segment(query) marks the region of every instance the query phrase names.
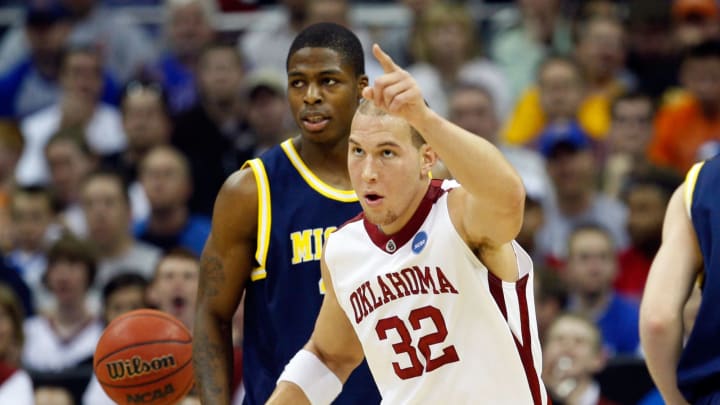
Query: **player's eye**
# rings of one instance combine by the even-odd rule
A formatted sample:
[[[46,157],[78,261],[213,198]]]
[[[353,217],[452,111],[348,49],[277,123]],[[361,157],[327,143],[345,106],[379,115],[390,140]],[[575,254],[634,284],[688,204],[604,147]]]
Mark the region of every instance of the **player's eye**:
[[[382,156],[386,158],[390,158],[395,156],[396,155],[394,151],[386,149],[382,151]]]
[[[304,84],[304,82],[300,80],[293,80],[290,82],[290,86],[294,88],[299,88],[303,86]]]
[[[335,79],[331,78],[327,78],[323,79],[323,84],[331,86],[336,84],[337,82]]]
[[[361,156],[364,152],[361,148],[357,147],[352,147],[351,149],[351,153],[356,156]]]

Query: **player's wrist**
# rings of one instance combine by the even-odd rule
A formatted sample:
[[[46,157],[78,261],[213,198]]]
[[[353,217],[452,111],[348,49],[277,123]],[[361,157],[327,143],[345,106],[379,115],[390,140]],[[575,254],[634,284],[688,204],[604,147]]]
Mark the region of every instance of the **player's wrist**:
[[[338,377],[314,354],[308,350],[302,349],[291,359],[278,379],[278,383],[284,381],[292,383],[299,387],[312,405],[329,404],[338,396],[342,389],[342,383]]]

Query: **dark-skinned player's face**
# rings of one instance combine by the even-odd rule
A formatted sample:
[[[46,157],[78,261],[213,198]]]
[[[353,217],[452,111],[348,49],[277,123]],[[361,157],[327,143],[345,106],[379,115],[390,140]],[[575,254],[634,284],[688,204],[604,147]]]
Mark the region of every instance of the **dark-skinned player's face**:
[[[345,62],[338,52],[327,48],[305,47],[295,52],[288,61],[288,100],[295,120],[304,138],[320,142],[340,139],[349,135],[351,122],[358,104],[362,88],[368,84],[366,76],[356,74],[352,66]]]

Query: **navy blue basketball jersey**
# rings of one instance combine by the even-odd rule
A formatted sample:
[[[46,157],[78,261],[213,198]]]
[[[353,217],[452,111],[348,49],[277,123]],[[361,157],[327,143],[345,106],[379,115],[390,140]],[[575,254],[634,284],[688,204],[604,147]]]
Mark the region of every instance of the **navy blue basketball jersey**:
[[[687,400],[693,404],[698,399],[711,393],[720,391],[720,310],[720,237],[720,156],[696,165],[687,174],[685,200],[697,237],[704,264],[702,278],[702,299],[695,323],[681,356],[678,367],[678,386]]]
[[[257,267],[252,271],[245,295],[243,355],[243,378],[246,391],[245,404],[264,404],[274,389],[278,378],[288,362],[309,340],[323,299],[324,287],[321,281],[320,262],[324,242],[330,233],[360,212],[361,208],[353,190],[337,190],[317,178],[301,159],[290,139],[245,164],[252,168],[258,188],[258,228],[255,258]],[[335,404],[379,404],[380,396],[365,362],[350,376]]]

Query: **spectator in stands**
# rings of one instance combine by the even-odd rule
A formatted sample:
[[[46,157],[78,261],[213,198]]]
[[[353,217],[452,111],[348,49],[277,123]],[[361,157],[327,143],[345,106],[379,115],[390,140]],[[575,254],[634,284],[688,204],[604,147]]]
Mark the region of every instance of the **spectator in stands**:
[[[150,39],[146,32],[135,23],[130,16],[120,10],[105,8],[99,0],[59,0],[65,8],[69,11],[73,25],[69,40],[72,45],[88,46],[97,49],[102,50],[105,63],[117,83],[125,83],[144,66],[154,60],[155,54],[154,42]],[[7,65],[12,65],[28,54],[28,45],[20,27],[9,31],[0,47],[0,61],[6,61]],[[0,71],[5,70],[0,67]]]
[[[245,136],[250,137],[255,140],[254,156],[259,156],[262,152],[296,134],[297,128],[291,114],[285,95],[286,80],[282,75],[278,75],[272,70],[256,70],[249,75],[246,81],[245,100],[247,112],[247,130],[250,134]]]
[[[102,63],[98,51],[88,48],[72,48],[67,51],[64,57],[60,73],[61,94],[59,102],[28,116],[22,122],[22,132],[25,139],[25,147],[17,169],[17,181],[22,184],[32,184],[46,182],[48,178],[47,166],[43,158],[43,150],[50,137],[59,130],[68,128],[82,130],[92,150],[100,155],[120,152],[125,146],[125,137],[122,130],[120,115],[114,107],[103,103],[99,99],[102,82]]]
[[[161,146],[152,150],[141,162],[139,176],[149,200],[151,209],[149,218],[145,221],[139,223],[135,228],[135,235],[141,240],[156,246],[166,252],[176,247],[185,247],[199,256],[203,248],[210,231],[210,221],[208,217],[192,215],[188,207],[188,201],[192,190],[190,166],[186,158],[177,150],[168,146]]]
[[[705,41],[690,48],[683,58],[680,80],[686,92],[670,97],[666,103],[660,107],[655,125],[655,132],[650,147],[650,157],[655,163],[672,167],[679,173],[686,173],[694,162],[710,158],[720,151],[720,40]]]
[[[39,186],[30,186],[16,189],[11,196],[11,209],[13,245],[7,256],[8,261],[19,273],[24,281],[31,290],[34,298],[34,305],[39,309],[46,309],[52,299],[42,279],[47,267],[46,252],[47,247],[57,236],[59,230],[55,218],[55,214],[51,195],[47,189]]]
[[[605,367],[606,359],[603,351],[601,334],[596,325],[590,320],[584,316],[572,313],[565,313],[558,316],[549,327],[543,343],[543,381],[547,387],[553,403],[559,403],[567,405],[611,405],[615,403],[603,397],[599,384],[593,377]]]
[[[80,205],[80,196],[83,179],[97,168],[98,160],[85,141],[82,131],[71,129],[58,132],[50,139],[45,147],[45,158],[50,170],[50,188],[53,194],[55,204],[59,211],[59,222],[76,235],[84,237],[87,233],[87,225],[84,214]]]
[[[583,71],[585,77],[588,94],[598,96],[598,102],[605,101],[605,124],[606,132],[609,125],[609,104],[617,95],[635,88],[635,79],[625,66],[626,48],[626,35],[624,27],[618,17],[599,15],[590,17],[585,21],[579,21],[577,25],[577,43],[574,49],[574,54]]]
[[[98,291],[113,278],[129,268],[148,279],[152,277],[155,266],[162,252],[156,247],[136,240],[131,232],[131,209],[128,188],[120,175],[110,171],[98,171],[88,175],[83,184],[81,194],[81,204],[86,220],[88,228],[88,238],[96,245],[98,253],[98,263],[94,286]]]
[[[554,321],[565,309],[567,305],[568,297],[567,287],[557,271],[546,267],[536,267],[534,282],[535,310],[537,319],[538,331],[538,335],[542,342],[546,337],[548,328]]]
[[[59,94],[59,89],[57,84],[62,53],[71,30],[70,14],[56,1],[29,0],[26,8],[23,34],[28,46],[28,55],[16,61],[3,60],[0,64],[0,92],[4,95],[0,101],[0,116],[15,118],[21,118],[50,105],[57,101]]]
[[[211,44],[215,36],[214,23],[217,12],[216,2],[203,0],[165,0],[164,5],[163,38],[165,43],[164,49],[156,65],[151,68],[153,74],[158,76],[168,96],[170,110],[174,113],[178,113],[192,107],[197,101],[196,74],[200,57],[204,48]]]
[[[161,259],[156,268],[155,274],[150,289],[150,299],[158,309],[171,315],[179,320],[191,330],[193,326],[195,307],[200,269],[200,263],[197,255],[186,249],[179,248],[170,251]]]
[[[413,38],[412,47],[415,63],[406,68],[416,79],[431,107],[441,115],[447,116],[449,91],[461,81],[481,85],[491,93],[498,116],[503,117],[507,114],[510,106],[509,85],[504,75],[494,63],[485,58],[481,57],[478,36],[475,29],[475,23],[466,5],[438,2],[428,8],[418,22],[417,29]]]
[[[146,295],[148,282],[144,277],[130,270],[117,275],[109,280],[104,286],[102,292],[102,316],[105,324],[108,324],[117,317],[127,312],[147,307]],[[83,395],[82,400],[82,405],[114,405],[117,403],[110,399],[100,385],[94,373]]]
[[[244,161],[253,156],[255,140],[248,138],[245,129],[242,93],[244,76],[243,62],[236,48],[221,44],[214,44],[206,49],[201,56],[198,75],[200,99],[194,107],[177,117],[172,142],[189,160],[193,176],[193,193],[190,203],[190,211],[210,216],[217,193],[227,177],[241,166]]]
[[[614,99],[611,105],[611,125],[607,140],[607,154],[602,176],[603,184],[603,191],[606,195],[617,198],[630,177],[646,174],[651,171],[660,169],[650,162],[647,153],[653,130],[654,108],[653,102],[647,95],[637,92],[630,92],[621,95]]]
[[[637,355],[639,351],[639,334],[638,329],[639,307],[637,302],[624,298],[615,293],[613,284],[618,268],[616,246],[612,236],[602,225],[588,223],[576,227],[568,237],[568,256],[565,271],[569,294],[569,302],[568,309],[583,315],[594,321],[602,332],[603,345],[610,356],[621,355]]]
[[[351,2],[348,0],[307,0],[307,25],[322,22],[329,22],[344,26],[352,30],[361,42],[363,48],[365,60],[365,72],[371,81],[380,76],[383,72],[381,67],[372,55],[372,46],[374,42],[371,37],[369,30],[365,25],[359,25],[354,23],[351,18]],[[278,74],[283,72],[275,68]]]
[[[275,69],[284,75],[284,67],[286,63],[287,51],[296,35],[308,24],[307,11],[308,0],[279,0],[279,13],[260,18],[253,22],[239,38],[238,45],[243,59],[250,70],[264,68]]]
[[[10,201],[12,192],[15,187],[15,169],[22,153],[24,142],[22,135],[17,124],[13,121],[0,119],[0,250],[6,251],[10,249],[12,244],[10,209]]]
[[[491,51],[491,58],[497,62],[507,77],[511,87],[511,99],[516,100],[526,88],[531,85],[542,61],[552,54],[568,54],[572,49],[571,26],[562,16],[559,0],[536,1],[530,0],[516,0],[517,12],[512,8],[506,13],[501,13],[493,19]]]
[[[94,316],[86,304],[87,293],[93,282],[96,269],[96,260],[92,247],[86,242],[67,234],[52,245],[48,253],[48,266],[44,279],[56,302],[54,308],[46,314],[34,316],[25,321],[24,330],[26,338],[22,359],[24,366],[34,371],[57,372],[77,366],[84,362],[91,361],[97,342],[103,330],[102,322]]]
[[[510,117],[506,122],[502,131],[503,139],[510,144],[532,146],[544,129],[553,125],[577,122],[587,134],[597,139],[602,138],[607,130],[607,101],[602,97],[587,97],[587,88],[581,68],[574,60],[559,56],[551,56],[542,63],[538,69],[537,86],[528,88],[516,105]]]
[[[623,198],[628,208],[628,216],[627,227],[630,238],[630,245],[619,254],[619,273],[615,281],[614,286],[617,292],[632,298],[640,299],[645,285],[652,261],[660,247],[664,217],[667,205],[673,192],[682,182],[682,178],[671,173],[656,172],[631,178],[623,191]]]
[[[435,4],[439,2],[438,0],[395,0],[396,5],[401,7],[401,11],[408,15],[407,23],[399,24],[388,24],[384,26],[378,23],[378,27],[371,27],[373,35],[386,53],[391,56],[398,66],[405,67],[410,65],[415,62],[412,50],[412,40],[418,30],[419,22],[425,12]]]
[[[648,94],[653,98],[658,98],[666,91],[667,87],[676,85],[680,61],[677,54],[678,48],[673,40],[671,11],[669,7],[657,7],[655,0],[633,0],[626,5],[627,14],[628,50],[627,66],[634,73],[638,83],[638,89]]]
[[[542,193],[551,188],[550,182],[545,169],[545,162],[542,156],[536,152],[526,148],[504,145],[499,141],[500,118],[496,102],[490,90],[482,85],[470,82],[459,82],[450,93],[449,102],[448,119],[462,128],[480,136],[497,146],[510,163],[518,172],[530,193],[532,198],[538,198],[544,201],[545,197]]]
[[[3,285],[10,289],[16,296],[23,308],[23,313],[25,317],[33,316],[35,313],[35,307],[33,301],[33,296],[32,292],[26,283],[24,282],[16,268],[10,264],[8,260],[0,260],[0,285]]]
[[[24,341],[23,326],[23,314],[21,305],[17,298],[9,288],[0,283],[0,403],[6,404],[33,405],[33,386],[29,374],[20,368],[20,357]]]
[[[715,0],[674,0],[672,6],[672,15],[673,19],[672,30],[676,44],[681,50],[701,43],[708,40],[716,40],[720,39],[720,7]]]
[[[24,335],[22,327],[24,316],[21,304],[16,296],[10,288],[4,284],[0,284],[0,367],[17,367],[21,365],[21,359],[22,347],[24,343]]]
[[[153,147],[169,144],[172,130],[172,123],[166,94],[158,83],[142,81],[133,81],[126,87],[121,100],[121,108],[123,127],[126,137],[127,147],[123,152],[105,158],[102,163],[102,167],[111,168],[119,172],[129,186],[129,193],[131,201],[133,223],[146,219],[149,214],[149,205],[147,197],[137,179],[138,164]]]
[[[540,138],[539,147],[547,162],[547,170],[553,185],[554,194],[544,211],[544,224],[538,233],[536,240],[539,255],[551,262],[562,262],[567,252],[567,238],[574,226],[586,222],[598,222],[608,228],[616,245],[621,248],[627,247],[626,209],[620,202],[596,191],[597,164],[593,153],[591,140],[575,124],[549,128]]]

